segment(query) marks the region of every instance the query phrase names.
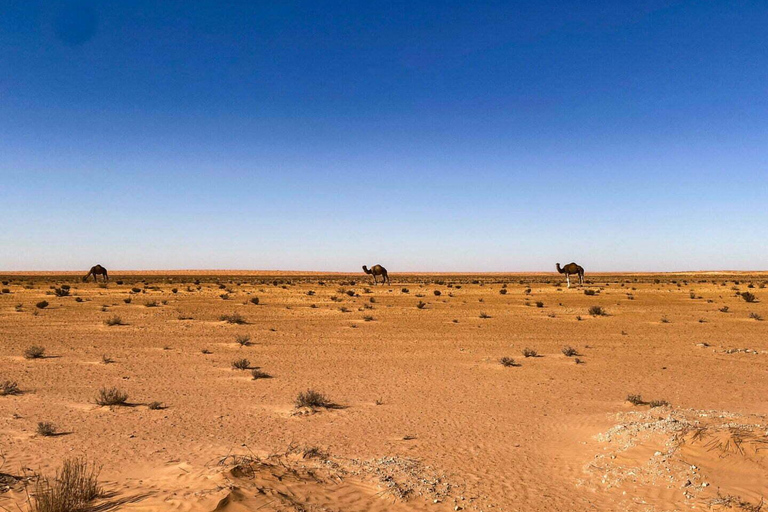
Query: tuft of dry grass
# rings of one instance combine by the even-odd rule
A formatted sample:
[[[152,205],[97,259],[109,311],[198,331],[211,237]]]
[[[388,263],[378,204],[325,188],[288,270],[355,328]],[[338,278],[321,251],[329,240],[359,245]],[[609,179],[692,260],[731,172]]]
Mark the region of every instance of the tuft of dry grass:
[[[235,338],[235,342],[242,347],[246,347],[250,345],[250,341],[251,339],[249,335],[237,335]]]
[[[225,314],[220,316],[219,319],[228,323],[241,325],[247,323],[243,317],[237,312],[233,312],[232,314]]]
[[[757,313],[753,312],[752,311],[749,315],[749,318],[759,321],[763,321],[763,317]]]
[[[520,364],[516,362],[513,358],[507,357],[506,356],[499,359],[499,363],[503,366],[508,367],[512,367],[521,366]]]
[[[102,494],[102,489],[98,481],[100,470],[95,464],[91,464],[84,458],[71,458],[66,460],[53,478],[43,477],[38,477],[33,491],[34,501],[31,508],[33,512],[84,512],[89,509],[89,504]]]
[[[36,307],[39,309],[45,309],[50,304],[46,301],[44,300],[37,303],[36,302]]]
[[[252,375],[253,380],[264,379],[271,378],[271,375],[270,375],[263,371],[258,369],[253,369],[251,373]]]
[[[163,403],[158,401],[154,401],[147,404],[149,410],[159,410],[164,409]]]
[[[5,396],[18,395],[22,393],[16,381],[6,380],[0,383],[0,396]]]
[[[27,359],[39,359],[44,357],[45,353],[45,348],[39,346],[33,345],[24,350],[24,357]]]
[[[598,305],[594,305],[596,306],[591,306],[588,311],[589,314],[593,316],[607,316],[607,313],[603,307]]]
[[[38,434],[45,437],[49,437],[55,435],[57,431],[55,426],[50,422],[38,422],[36,430]]]
[[[561,350],[563,354],[567,357],[571,357],[579,355],[577,350],[574,348],[570,346],[566,346],[561,349]]]
[[[124,325],[124,324],[120,316],[116,315],[104,320],[104,324],[108,326],[119,326]]]
[[[312,389],[307,390],[298,394],[295,400],[295,408],[301,408],[306,407],[311,409],[318,408],[328,408],[333,407],[334,403],[323,394]]]
[[[122,406],[127,404],[128,395],[115,387],[110,388],[101,388],[98,393],[96,399],[96,403],[101,406]]]
[[[634,405],[641,405],[645,404],[640,394],[629,394],[626,399],[626,401],[627,401]]]
[[[527,358],[532,357],[536,357],[538,356],[538,352],[536,350],[528,348],[525,348],[522,352],[523,356]]]
[[[250,361],[245,358],[241,358],[243,359],[238,359],[233,361],[231,364],[232,369],[241,370],[246,370],[250,368]]]

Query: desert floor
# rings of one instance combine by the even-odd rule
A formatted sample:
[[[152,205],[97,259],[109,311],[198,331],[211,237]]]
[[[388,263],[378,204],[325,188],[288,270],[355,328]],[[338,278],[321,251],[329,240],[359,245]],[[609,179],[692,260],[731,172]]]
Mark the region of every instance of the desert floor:
[[[0,275],[0,382],[17,382],[20,393],[0,396],[0,510],[26,510],[35,474],[52,475],[66,458],[81,456],[100,465],[105,494],[96,504],[99,510],[265,511],[464,510],[547,511],[618,510],[755,510],[768,492],[768,325],[768,274],[718,273],[666,274],[587,274],[587,284],[568,289],[559,274],[392,275],[392,285],[373,286],[368,275],[282,273],[176,274],[114,272],[108,285],[81,282],[79,275]],[[329,408],[296,408],[296,395],[309,389],[320,391],[336,405]],[[127,406],[97,406],[98,390],[115,386],[128,394]],[[50,437],[37,433],[38,422],[52,422],[59,434]],[[23,353],[32,345],[45,348],[44,358],[27,359]],[[58,297],[53,288],[70,285],[70,296]],[[247,359],[249,370],[232,369],[236,359]],[[235,313],[246,323],[231,323],[221,318]],[[595,316],[588,309],[601,305],[607,314]],[[502,357],[513,358],[517,366],[502,366]],[[253,368],[272,377],[253,379]],[[755,294],[756,302],[744,300],[743,291]],[[524,357],[525,348],[539,352],[537,357]],[[579,354],[565,356],[566,345]]]

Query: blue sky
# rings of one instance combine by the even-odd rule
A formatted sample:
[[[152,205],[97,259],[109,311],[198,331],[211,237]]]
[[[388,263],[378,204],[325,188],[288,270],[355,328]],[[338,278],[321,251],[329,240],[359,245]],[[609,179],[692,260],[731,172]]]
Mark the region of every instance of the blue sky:
[[[575,260],[588,270],[766,269],[768,259],[768,4],[756,1],[356,2],[259,2],[31,1],[0,1],[0,270],[79,269],[98,263],[117,269],[217,268],[355,271],[363,264],[382,263],[392,271],[534,271]]]

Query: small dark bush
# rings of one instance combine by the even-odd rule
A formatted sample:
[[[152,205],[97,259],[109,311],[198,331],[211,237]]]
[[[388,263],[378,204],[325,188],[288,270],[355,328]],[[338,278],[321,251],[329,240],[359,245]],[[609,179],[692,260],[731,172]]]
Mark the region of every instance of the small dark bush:
[[[70,295],[70,291],[69,288],[65,288],[61,287],[62,288],[54,288],[54,294],[58,297],[65,297]]]
[[[590,315],[595,316],[606,316],[607,314],[603,307],[602,306],[594,305],[596,306],[591,306],[588,311]]]
[[[27,359],[39,359],[44,357],[45,352],[45,348],[38,346],[29,346],[24,352],[24,357]]]
[[[434,290],[433,293],[436,296],[441,296],[441,291],[439,290]]]
[[[634,405],[642,405],[645,403],[642,398],[641,395],[637,394],[631,394],[627,396],[626,401],[627,401]]]
[[[249,346],[250,344],[250,339],[251,339],[249,335],[237,335],[235,338],[236,343],[240,345],[241,346]]]
[[[660,321],[662,323],[671,323],[671,321],[665,316],[663,316]]]
[[[102,356],[102,363],[105,364],[111,364],[115,361],[105,354],[103,355]]]
[[[727,313],[729,311],[729,307],[728,306],[724,306],[719,309],[720,312]]]
[[[232,369],[242,370],[246,370],[250,368],[250,362],[248,359],[242,358],[243,359],[238,359],[234,361],[231,363]]]
[[[406,294],[409,293],[409,289],[407,288],[402,288],[401,292]]]
[[[479,318],[483,319],[487,319],[491,318],[491,316],[484,312],[481,312],[479,316]]]
[[[596,295],[596,291],[592,289],[585,289],[584,292],[584,294],[588,296],[592,296]]]
[[[502,366],[509,367],[521,366],[520,364],[516,362],[513,358],[507,357],[504,357],[500,358],[499,362]]]
[[[305,407],[314,409],[315,408],[329,408],[333,406],[333,404],[326,396],[319,392],[310,389],[304,392],[300,392],[295,399],[295,407],[300,408]]]
[[[422,301],[419,301],[416,306],[419,309],[423,309],[427,304]]]
[[[235,312],[229,315],[225,314],[220,316],[220,320],[228,323],[235,324],[245,324],[246,322],[244,318],[239,314],[239,313]]]
[[[124,325],[124,324],[120,316],[115,315],[105,320],[104,321],[105,325],[110,326],[119,326]]]
[[[39,422],[36,430],[39,435],[46,437],[52,436],[56,434],[56,429],[54,425],[50,422]]]
[[[544,303],[541,301],[537,301],[536,304],[537,308],[542,308],[544,307]]]
[[[742,295],[741,296],[745,302],[750,303],[755,303],[757,299],[755,295],[749,292],[744,292],[740,294]]]
[[[158,307],[159,305],[159,303],[157,301],[153,300],[145,303],[145,307]]]
[[[571,357],[579,355],[577,350],[574,348],[570,346],[564,346],[561,351],[567,357]]]
[[[369,322],[374,321],[374,317],[370,315],[367,315],[363,317],[363,318],[365,322]]]
[[[141,288],[135,287],[134,287],[130,290],[134,293],[140,293],[142,291]]]
[[[49,306],[49,303],[46,301],[44,300],[37,303],[36,302],[36,307],[39,309],[44,309]]]
[[[527,358],[532,357],[536,357],[538,356],[538,352],[536,350],[528,348],[525,348],[522,352],[523,356]]]
[[[259,298],[257,297],[252,297],[250,300],[251,303],[255,305],[258,305],[259,303]]]
[[[668,401],[664,400],[653,400],[647,403],[652,408],[661,407],[670,405]]]
[[[252,375],[253,380],[271,378],[271,376],[265,372],[262,371],[258,369],[253,369],[251,373]]]
[[[98,393],[96,399],[96,403],[101,406],[119,406],[126,405],[128,397],[127,393],[121,392],[116,386],[111,388],[101,388]]]
[[[157,401],[153,401],[148,404],[148,409],[153,410],[160,410],[164,408],[161,402]]]
[[[6,396],[17,395],[21,393],[21,391],[18,386],[17,382],[8,380],[4,380],[6,381],[0,382],[0,396]]]
[[[752,311],[749,315],[749,318],[759,321],[763,321],[763,317],[757,313],[753,312]]]
[[[503,288],[499,290],[499,293],[502,295],[506,295],[507,293],[507,289],[505,288]]]

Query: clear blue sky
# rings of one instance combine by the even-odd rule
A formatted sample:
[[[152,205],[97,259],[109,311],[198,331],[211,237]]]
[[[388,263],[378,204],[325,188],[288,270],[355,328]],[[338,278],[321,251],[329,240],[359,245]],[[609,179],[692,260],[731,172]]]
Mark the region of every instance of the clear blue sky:
[[[355,270],[362,264],[382,263],[392,271],[507,271],[552,270],[555,262],[578,261],[588,270],[764,269],[768,267],[768,8],[766,1],[570,1],[482,2],[260,1],[236,2],[170,1],[0,1],[0,270],[85,269],[96,263],[115,269],[188,268]]]

